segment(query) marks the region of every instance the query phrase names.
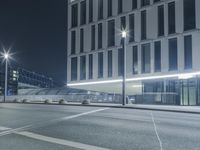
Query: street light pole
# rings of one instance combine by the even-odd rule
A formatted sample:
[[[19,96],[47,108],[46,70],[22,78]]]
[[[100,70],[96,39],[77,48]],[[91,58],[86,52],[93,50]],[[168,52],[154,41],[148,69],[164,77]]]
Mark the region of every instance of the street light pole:
[[[127,37],[126,33],[127,35],[126,31],[122,31],[122,40],[123,54],[124,60],[123,64],[124,62],[123,71],[123,75],[122,90],[122,105],[126,105],[126,35]]]
[[[8,81],[7,83],[8,77],[8,62],[9,54],[7,53],[4,54],[5,64],[5,85],[4,89],[5,87],[4,91],[5,89],[4,94],[4,104],[6,102],[7,90],[8,85],[7,87]]]

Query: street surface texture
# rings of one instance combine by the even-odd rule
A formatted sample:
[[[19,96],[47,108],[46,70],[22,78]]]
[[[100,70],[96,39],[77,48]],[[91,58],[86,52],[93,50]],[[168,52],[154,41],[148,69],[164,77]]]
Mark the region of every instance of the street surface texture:
[[[0,104],[0,150],[110,150],[108,149],[117,150],[200,150],[200,115],[196,114],[153,111],[116,108],[90,107],[72,106],[47,105],[37,104]]]

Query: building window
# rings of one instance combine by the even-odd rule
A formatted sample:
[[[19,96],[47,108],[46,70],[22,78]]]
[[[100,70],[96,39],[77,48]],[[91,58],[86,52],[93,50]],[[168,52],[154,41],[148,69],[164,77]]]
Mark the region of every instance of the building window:
[[[92,25],[91,28],[91,50],[95,50],[95,38],[96,40],[95,35],[96,35],[95,32],[95,25]]]
[[[115,44],[115,20],[112,20],[108,21],[108,47],[116,45]]]
[[[162,6],[158,6],[158,36],[163,36],[164,34],[164,5],[160,5]]]
[[[138,74],[138,47],[137,46],[133,46],[133,74]]]
[[[89,22],[93,22],[93,0],[89,0]]]
[[[177,58],[177,38],[172,38],[174,39],[169,39],[169,69],[170,71],[177,70],[177,61],[178,63]]]
[[[99,52],[101,53],[98,53],[98,78],[103,78],[103,52]]]
[[[175,15],[175,2],[172,2],[168,4],[168,33],[171,34],[175,33],[176,31],[174,30],[176,30]]]
[[[132,7],[133,11],[135,9],[137,9],[137,0],[132,0]]]
[[[72,31],[71,34],[71,54],[75,54],[76,50],[76,31]]]
[[[86,0],[85,0],[81,2],[80,5],[80,23],[81,25],[86,24]]]
[[[112,50],[108,51],[108,77],[112,77],[112,51],[110,51]]]
[[[151,55],[150,48],[150,44],[144,44],[140,47],[142,48],[141,54],[142,52],[142,60],[141,58],[142,62],[142,73],[150,73],[150,53]]]
[[[89,54],[89,69],[88,67],[89,75],[89,79],[92,79],[93,77],[93,54]]]
[[[162,42],[158,41],[154,43],[154,66],[155,72],[160,72],[161,70],[161,43]]]
[[[126,28],[126,16],[124,16],[120,18],[121,24],[121,31],[124,31]]]
[[[108,17],[111,17],[112,15],[112,0],[108,0],[108,8],[107,13],[108,11]]]
[[[190,35],[186,36],[184,38],[184,65],[185,69],[192,69],[192,36]]]
[[[124,52],[122,48],[121,48],[119,49],[118,50],[118,76],[122,76],[124,71]]]
[[[197,28],[196,27],[196,15],[195,10],[196,12],[195,4],[195,0],[184,0],[184,29],[185,31],[193,29]]]
[[[119,14],[123,12],[123,0],[118,0],[118,14]]]
[[[84,29],[80,29],[80,53],[84,52]]]
[[[147,26],[146,25],[146,10],[145,10],[141,12],[141,40],[145,40],[146,38],[146,30]]]
[[[154,3],[162,1],[160,0],[154,0]]]
[[[98,18],[99,20],[103,19],[103,0],[98,0]]]
[[[134,18],[135,20],[134,14],[130,14],[129,17],[129,42],[131,42],[135,41],[135,34],[134,36],[135,32],[135,22]]]
[[[141,7],[145,6],[150,5],[150,0],[141,0]]]
[[[98,49],[101,49],[102,47],[103,38],[102,40],[103,36],[102,33],[103,35],[102,30],[103,30],[102,27],[102,23],[98,24]]]
[[[71,21],[72,25],[71,23],[72,28],[77,26],[78,24],[78,4],[74,4],[73,6],[72,4],[71,11],[71,15],[72,13],[71,19]]]
[[[86,56],[81,56],[80,59],[80,80],[85,80],[86,78]]]
[[[77,57],[73,57],[75,58],[71,58],[71,81],[76,81],[77,79]]]

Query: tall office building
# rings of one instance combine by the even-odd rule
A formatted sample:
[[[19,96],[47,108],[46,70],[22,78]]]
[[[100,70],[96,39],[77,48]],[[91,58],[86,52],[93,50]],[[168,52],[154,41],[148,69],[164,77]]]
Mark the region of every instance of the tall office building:
[[[68,86],[75,88],[106,92],[111,93],[121,93],[122,89],[122,78],[124,67],[123,63],[124,61],[123,57],[124,51],[121,42],[121,31],[125,30],[128,35],[126,39],[126,69],[127,87],[126,85],[127,94],[134,99],[135,103],[173,104],[182,105],[200,105],[200,13],[200,0],[68,0]]]

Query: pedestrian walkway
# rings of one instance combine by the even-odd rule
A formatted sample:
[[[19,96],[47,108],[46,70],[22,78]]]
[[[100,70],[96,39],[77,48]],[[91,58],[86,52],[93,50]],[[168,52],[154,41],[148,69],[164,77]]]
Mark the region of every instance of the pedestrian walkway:
[[[109,107],[119,108],[136,109],[150,110],[163,111],[169,111],[176,112],[189,113],[193,113],[200,114],[200,106],[180,106],[164,105],[154,105],[132,104],[128,104],[124,106],[123,106],[120,104],[104,103],[92,103],[88,106],[92,106]],[[82,105],[79,103],[72,103],[68,102],[67,105]]]

